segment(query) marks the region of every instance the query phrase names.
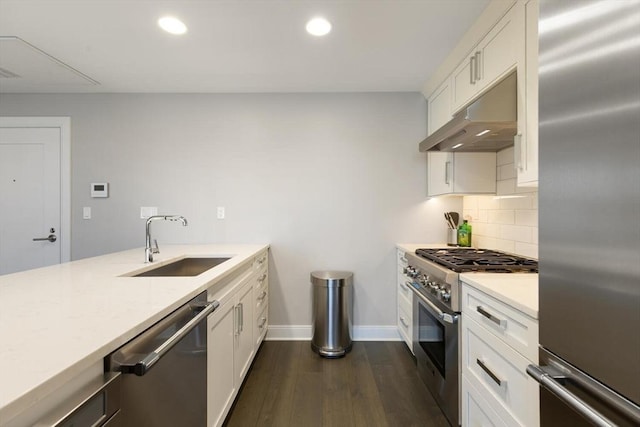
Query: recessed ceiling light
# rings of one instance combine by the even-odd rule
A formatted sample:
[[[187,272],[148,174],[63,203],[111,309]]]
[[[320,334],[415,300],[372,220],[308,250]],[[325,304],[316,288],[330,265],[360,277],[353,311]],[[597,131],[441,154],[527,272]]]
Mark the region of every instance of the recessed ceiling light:
[[[323,36],[329,33],[332,27],[330,22],[323,18],[317,17],[319,18],[314,18],[307,22],[306,27],[307,32],[315,36]]]
[[[164,30],[172,34],[180,35],[187,32],[187,28],[185,24],[177,18],[170,16],[166,16],[158,19],[158,25]]]

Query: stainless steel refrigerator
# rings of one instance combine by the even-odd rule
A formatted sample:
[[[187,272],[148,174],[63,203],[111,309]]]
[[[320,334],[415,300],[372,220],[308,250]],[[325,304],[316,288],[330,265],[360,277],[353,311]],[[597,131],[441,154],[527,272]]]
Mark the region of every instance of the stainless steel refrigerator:
[[[640,235],[640,0],[541,0],[539,28],[539,146],[540,176],[539,192],[540,366],[530,365],[527,371],[540,382],[541,426],[619,425],[640,426]]]

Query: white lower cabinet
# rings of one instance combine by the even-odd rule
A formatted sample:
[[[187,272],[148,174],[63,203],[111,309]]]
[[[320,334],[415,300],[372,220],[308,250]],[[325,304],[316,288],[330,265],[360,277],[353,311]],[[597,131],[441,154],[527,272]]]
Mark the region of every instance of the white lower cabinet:
[[[490,427],[507,427],[506,423],[502,421],[498,415],[482,395],[470,382],[464,375],[462,381],[462,405],[463,409],[462,416],[462,426],[477,427],[475,426]]]
[[[533,353],[529,350],[537,347],[537,321],[520,312],[515,313],[513,308],[463,283],[462,330],[461,344],[462,352],[461,362],[462,370],[462,406],[463,426],[497,425],[539,427],[539,387],[536,381],[525,372],[529,363],[537,363],[537,355],[531,360],[517,350],[524,350],[529,356]],[[515,328],[516,324],[523,322],[528,323],[535,323],[535,327],[524,328],[535,330],[536,336],[521,333],[523,328]],[[512,344],[528,339],[536,342],[517,345]],[[477,321],[486,318],[487,322],[483,325]],[[506,317],[505,313],[514,314]]]
[[[235,300],[229,300],[216,310],[207,320],[208,336],[208,347],[207,358],[208,362],[207,377],[208,390],[207,395],[207,418],[209,426],[221,426],[237,393],[235,374],[234,370],[235,318],[236,311]]]
[[[260,345],[266,335],[268,322],[268,275],[266,269],[260,271],[257,280],[257,284],[254,290],[254,314],[255,312],[253,327],[253,335],[256,348]]]
[[[207,318],[208,337],[207,368],[207,425],[211,427],[222,426],[259,347],[265,337],[268,325],[268,274],[265,252],[257,257],[255,263],[242,271],[215,297],[222,305]]]
[[[241,288],[237,295],[238,302],[235,307],[236,313],[234,351],[234,371],[238,388],[242,382],[251,364],[254,354],[256,350],[253,338],[253,326],[254,322],[253,315],[253,283],[249,282]]]
[[[397,292],[397,327],[400,335],[413,354],[412,338],[413,330],[412,320],[413,306],[413,293],[405,283],[408,280],[404,274],[404,269],[408,264],[404,251],[398,248],[397,253],[397,274],[396,278]]]

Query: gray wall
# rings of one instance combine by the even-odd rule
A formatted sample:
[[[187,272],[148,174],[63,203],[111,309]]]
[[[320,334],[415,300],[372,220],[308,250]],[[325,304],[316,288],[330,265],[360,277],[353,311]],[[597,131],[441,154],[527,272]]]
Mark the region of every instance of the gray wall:
[[[189,228],[172,223],[154,223],[154,235],[161,245],[171,243],[250,243],[267,242],[272,245],[271,272],[270,323],[276,325],[309,325],[311,320],[309,272],[318,269],[345,269],[355,272],[355,325],[395,325],[395,242],[436,242],[446,240],[442,211],[462,208],[458,198],[426,201],[426,155],[417,151],[417,143],[426,133],[426,102],[420,93],[369,93],[365,94],[195,94],[7,95],[0,95],[0,114],[14,116],[71,116],[72,156],[72,259],[77,259],[144,245],[144,221],[139,218],[140,206],[157,206],[160,213],[185,215],[189,221]],[[110,182],[109,199],[90,199],[90,182]],[[82,206],[92,206],[93,219],[82,220]],[[227,219],[216,220],[216,206],[225,206]]]

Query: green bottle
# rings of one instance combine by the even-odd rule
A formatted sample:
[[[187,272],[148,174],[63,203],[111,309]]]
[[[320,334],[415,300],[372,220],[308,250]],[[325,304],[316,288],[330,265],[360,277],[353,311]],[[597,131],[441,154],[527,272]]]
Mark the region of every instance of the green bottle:
[[[464,247],[470,247],[472,239],[472,226],[465,219],[458,229],[458,237],[457,241],[459,246]]]

